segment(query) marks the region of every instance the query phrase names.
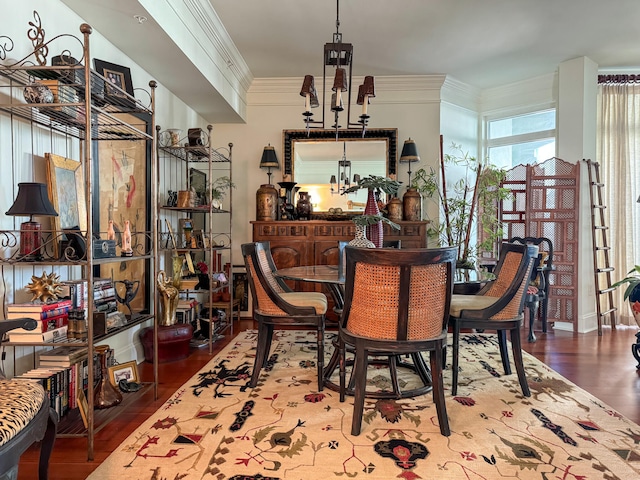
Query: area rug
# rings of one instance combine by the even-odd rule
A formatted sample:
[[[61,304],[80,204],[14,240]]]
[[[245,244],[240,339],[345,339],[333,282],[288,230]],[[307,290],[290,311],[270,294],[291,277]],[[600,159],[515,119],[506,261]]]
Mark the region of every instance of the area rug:
[[[491,335],[467,334],[461,340],[460,381],[457,397],[445,390],[452,436],[441,436],[431,394],[411,399],[393,400],[366,399],[361,435],[351,436],[352,397],[340,404],[338,393],[325,389],[318,393],[315,377],[315,331],[288,331],[275,333],[269,364],[255,389],[246,387],[253,365],[256,331],[243,332],[181,388],[102,463],[89,479],[177,480],[181,479],[304,480],[350,478],[371,480],[404,479],[540,479],[545,480],[640,479],[640,427],[525,352],[525,364],[532,397],[523,397],[515,374],[504,376],[496,342]],[[379,367],[369,375],[370,388],[384,388],[386,369]],[[335,332],[326,335],[328,355],[333,350],[330,343]],[[445,385],[450,385],[450,372],[446,372]]]

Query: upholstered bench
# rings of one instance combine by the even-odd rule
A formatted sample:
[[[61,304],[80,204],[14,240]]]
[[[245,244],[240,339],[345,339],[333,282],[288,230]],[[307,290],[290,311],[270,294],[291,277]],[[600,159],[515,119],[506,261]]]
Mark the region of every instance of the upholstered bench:
[[[45,480],[48,476],[48,463],[55,440],[58,419],[55,411],[50,408],[49,396],[41,385],[33,381],[20,379],[6,379],[0,370],[0,480],[13,480],[17,478],[20,457],[33,443],[41,441],[39,467],[39,480]],[[35,329],[36,321],[31,319],[22,320],[0,320],[0,336],[15,328]]]

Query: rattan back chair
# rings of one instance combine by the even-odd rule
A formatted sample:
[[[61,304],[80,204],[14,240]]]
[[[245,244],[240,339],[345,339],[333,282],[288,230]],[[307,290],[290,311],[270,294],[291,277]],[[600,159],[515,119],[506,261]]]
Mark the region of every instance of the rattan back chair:
[[[539,251],[533,265],[529,285],[525,297],[525,307],[529,312],[529,330],[528,341],[533,343],[536,339],[534,332],[534,321],[538,316],[541,321],[542,332],[547,333],[547,323],[549,296],[549,289],[550,283],[549,278],[550,274],[553,269],[553,243],[549,238],[543,237],[511,237],[510,243],[532,244],[539,247]]]
[[[324,346],[325,314],[327,309],[327,298],[323,293],[309,292],[293,292],[289,289],[285,290],[284,283],[279,278],[274,276],[275,266],[271,253],[269,242],[252,242],[241,246],[247,272],[252,299],[253,318],[258,324],[257,350],[252,375],[249,386],[253,388],[257,385],[261,369],[267,362],[272,341],[274,326],[311,326],[317,330],[317,372],[318,390],[323,390]]]
[[[444,396],[442,373],[444,363],[443,352],[446,345],[448,316],[453,287],[453,275],[456,253],[456,248],[422,249],[376,249],[358,248],[347,246],[345,250],[346,264],[345,304],[340,322],[339,333],[340,379],[340,400],[344,401],[347,390],[346,381],[346,349],[354,352],[353,380],[354,408],[351,435],[360,435],[365,396],[371,396],[366,390],[369,357],[388,356],[391,373],[399,356],[410,354],[419,375],[427,371],[421,352],[430,351],[430,378],[422,378],[430,383],[442,435],[450,435]]]
[[[453,334],[452,389],[452,394],[456,396],[458,382],[460,337],[462,329],[496,330],[502,362],[506,376],[511,374],[506,332],[510,332],[510,337],[516,370],[521,388],[525,396],[530,396],[523,363],[520,333],[523,317],[525,295],[534,260],[538,252],[538,246],[510,243],[503,243],[495,272],[496,278],[486,284],[476,295],[453,295],[450,312],[450,324]]]

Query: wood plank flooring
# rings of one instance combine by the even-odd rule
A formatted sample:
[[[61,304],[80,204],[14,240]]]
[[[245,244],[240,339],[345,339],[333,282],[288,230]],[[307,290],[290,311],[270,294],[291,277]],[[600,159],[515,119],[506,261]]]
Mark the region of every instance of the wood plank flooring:
[[[603,336],[598,337],[597,332],[581,334],[550,330],[546,335],[536,331],[537,343],[526,343],[526,331],[522,331],[524,349],[570,380],[591,393],[630,419],[640,424],[640,375],[635,367],[637,363],[631,353],[631,346],[635,341],[636,327],[619,327],[615,330],[605,327]],[[211,359],[205,347],[194,351],[187,360],[160,365],[159,399],[154,402],[152,393],[147,394],[98,433],[95,438],[95,459],[87,462],[86,438],[57,438],[49,468],[49,479],[54,480],[83,480],[145,419],[157,410],[165,401],[176,390],[198,370]],[[19,480],[37,479],[37,448],[33,447],[22,456],[19,471]],[[151,364],[140,364],[139,370],[143,380],[149,380],[152,375]],[[214,355],[231,340],[229,335],[214,345]],[[236,332],[254,327],[252,320],[242,320]]]

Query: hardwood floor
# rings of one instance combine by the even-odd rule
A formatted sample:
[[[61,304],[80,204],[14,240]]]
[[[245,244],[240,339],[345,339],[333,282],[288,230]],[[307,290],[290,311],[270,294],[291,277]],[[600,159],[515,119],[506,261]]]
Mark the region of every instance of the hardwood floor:
[[[522,331],[524,349],[570,380],[591,393],[636,423],[640,423],[640,375],[635,367],[637,363],[631,353],[631,346],[636,340],[637,327],[619,327],[615,330],[606,327],[600,338],[596,332],[581,334],[550,330],[546,335],[536,331],[537,343],[526,343],[526,331]],[[167,399],[176,390],[210,359],[207,348],[195,350],[187,360],[160,365],[159,399],[154,402],[152,393],[148,393],[98,433],[95,438],[95,457],[93,461],[87,461],[85,438],[57,438],[49,468],[49,479],[54,480],[75,480],[84,479],[145,419],[157,410]],[[33,447],[21,457],[19,479],[37,479],[37,448]],[[152,372],[151,365],[145,363],[138,367],[143,380],[151,378]],[[214,355],[231,340],[229,335],[214,345]],[[236,332],[253,327],[253,321],[242,320]]]

